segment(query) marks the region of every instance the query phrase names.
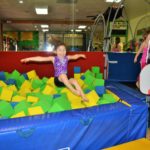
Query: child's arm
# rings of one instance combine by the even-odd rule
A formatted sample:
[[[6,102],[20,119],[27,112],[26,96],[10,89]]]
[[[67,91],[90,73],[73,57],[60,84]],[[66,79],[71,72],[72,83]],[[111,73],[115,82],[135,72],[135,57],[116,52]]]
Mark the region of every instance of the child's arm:
[[[142,43],[137,53],[134,58],[134,63],[138,62],[137,61],[137,59],[140,54],[143,50],[144,46],[144,43]]]
[[[47,61],[53,62],[54,61],[54,57],[52,56],[45,57],[39,56],[35,56],[37,57],[32,57],[21,59],[22,64],[23,63],[34,62],[49,62]]]
[[[77,54],[73,55],[69,55],[67,56],[68,58],[68,60],[76,60],[80,58],[85,58],[87,57],[83,54]]]

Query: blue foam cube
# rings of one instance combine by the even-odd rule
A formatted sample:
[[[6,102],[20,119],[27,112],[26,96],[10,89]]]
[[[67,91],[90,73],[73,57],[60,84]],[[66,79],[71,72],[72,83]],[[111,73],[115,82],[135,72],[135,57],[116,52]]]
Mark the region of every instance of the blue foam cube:
[[[1,71],[0,72],[0,80],[5,81],[6,79],[5,72]]]
[[[14,79],[9,79],[4,82],[8,85],[16,85],[16,80]]]
[[[76,67],[78,66],[74,67],[74,73],[81,73],[81,67]]]
[[[100,96],[102,96],[105,92],[105,87],[103,86],[96,86],[95,89],[96,93]]]

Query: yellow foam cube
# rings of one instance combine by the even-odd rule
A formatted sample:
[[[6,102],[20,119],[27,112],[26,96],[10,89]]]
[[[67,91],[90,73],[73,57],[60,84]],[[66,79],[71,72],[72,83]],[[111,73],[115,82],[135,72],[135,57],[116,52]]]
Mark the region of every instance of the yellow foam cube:
[[[37,107],[32,107],[28,108],[28,111],[29,115],[35,115],[44,114],[44,113],[43,109],[39,106],[35,106]]]
[[[54,82],[54,77],[52,77],[47,80],[47,84],[52,85],[50,86],[56,87],[55,83]]]
[[[36,93],[40,92],[40,88],[38,88],[36,89],[31,92]]]
[[[78,80],[77,78],[77,81],[82,89],[84,85],[84,81],[79,78]]]
[[[45,85],[44,91],[43,89],[42,93],[48,95],[52,94],[56,94],[57,92],[55,88],[51,86],[47,85],[46,87]]]
[[[17,89],[15,85],[12,85],[8,86],[8,90],[9,89],[13,91],[17,91]]]
[[[22,111],[10,117],[13,118],[17,118],[26,116],[24,112],[25,111]]]
[[[80,79],[81,75],[80,73],[76,73],[75,75],[74,73],[74,78],[76,79]]]
[[[36,79],[38,77],[35,70],[30,70],[32,71],[27,72],[27,75],[29,79]]]
[[[34,103],[38,101],[40,99],[38,97],[32,96],[28,96],[27,98],[27,102],[31,102]]]
[[[84,95],[87,97],[88,101],[89,102],[84,102],[84,104],[88,107],[94,106],[98,104],[97,103],[99,99],[99,97],[97,93],[93,90],[88,93]]]
[[[83,102],[82,103],[80,99],[80,101],[76,100],[74,100],[71,104],[72,109],[76,109],[85,108],[86,106]]]
[[[27,80],[25,80],[22,84],[20,88],[21,89],[32,89],[32,87],[31,82],[30,82]]]
[[[26,99],[26,97],[20,95],[16,95],[12,97],[12,102],[19,102]]]
[[[7,84],[5,82],[1,81],[0,82],[0,87],[7,87]]]
[[[31,90],[26,88],[22,89],[21,88],[18,92],[20,95],[26,97],[27,92],[28,93],[31,93]]]
[[[4,87],[3,89],[2,87],[2,91],[0,97],[1,100],[10,101],[11,101],[12,95],[13,95],[13,91],[9,89]]]

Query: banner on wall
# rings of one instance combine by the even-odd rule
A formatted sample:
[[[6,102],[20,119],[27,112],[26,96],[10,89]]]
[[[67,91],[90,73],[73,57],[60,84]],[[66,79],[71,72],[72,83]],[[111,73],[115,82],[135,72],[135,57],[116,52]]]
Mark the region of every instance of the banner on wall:
[[[28,40],[33,40],[33,32],[21,32],[21,41]]]

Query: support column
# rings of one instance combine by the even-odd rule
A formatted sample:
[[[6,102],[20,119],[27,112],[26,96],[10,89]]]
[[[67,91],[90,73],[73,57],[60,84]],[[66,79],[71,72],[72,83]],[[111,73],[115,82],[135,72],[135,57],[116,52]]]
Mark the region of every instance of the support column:
[[[0,51],[3,51],[3,23],[1,19],[0,22]]]

